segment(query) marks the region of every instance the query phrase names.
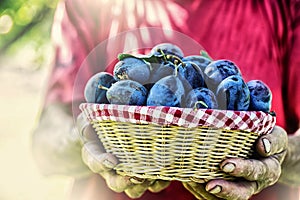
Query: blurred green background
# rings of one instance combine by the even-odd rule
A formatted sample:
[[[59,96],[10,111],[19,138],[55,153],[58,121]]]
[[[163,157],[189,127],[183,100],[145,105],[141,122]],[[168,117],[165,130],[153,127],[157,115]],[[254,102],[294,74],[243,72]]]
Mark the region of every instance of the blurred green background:
[[[34,162],[31,151],[31,138],[32,130],[36,124],[43,99],[43,96],[54,55],[53,47],[50,39],[51,27],[55,9],[57,4],[57,0],[0,0],[0,89],[1,93],[0,102],[0,125],[1,129],[0,150],[0,200],[64,200],[72,183],[67,177],[45,177],[40,174],[37,167]]]

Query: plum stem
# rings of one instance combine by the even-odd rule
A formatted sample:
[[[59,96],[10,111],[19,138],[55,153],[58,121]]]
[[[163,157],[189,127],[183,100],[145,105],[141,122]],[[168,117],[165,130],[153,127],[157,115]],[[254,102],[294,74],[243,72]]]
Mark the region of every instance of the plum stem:
[[[174,74],[176,78],[178,75],[178,68],[179,70],[178,60],[175,60],[174,63],[175,67],[174,71],[175,69],[174,73],[176,74]]]
[[[98,85],[98,87],[99,89],[108,90],[109,88],[102,85]]]
[[[174,55],[167,55],[167,59],[170,60],[172,58],[174,59],[174,63],[177,59],[178,62],[183,63],[183,62],[178,56]]]
[[[163,57],[165,62],[167,62],[167,58],[165,54],[162,49],[157,49],[157,51],[161,53]]]
[[[196,103],[195,101],[194,109],[197,109],[197,105],[200,104],[204,106],[206,108],[208,108],[208,105],[203,101],[197,101]]]

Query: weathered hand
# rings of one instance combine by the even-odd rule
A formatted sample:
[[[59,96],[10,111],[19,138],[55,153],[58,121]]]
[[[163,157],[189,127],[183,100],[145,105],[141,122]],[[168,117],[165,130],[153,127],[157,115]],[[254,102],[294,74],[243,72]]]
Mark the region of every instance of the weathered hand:
[[[194,196],[201,200],[204,199],[214,200],[218,199],[241,200],[249,199],[253,195],[260,192],[263,189],[276,183],[280,177],[281,171],[281,163],[283,162],[288,144],[288,138],[286,133],[281,127],[275,126],[271,134],[261,136],[258,140],[256,146],[257,158],[253,159],[230,158],[223,161],[220,166],[221,170],[231,175],[242,179],[234,182],[221,179],[212,180],[206,183],[187,182],[183,184]]]
[[[123,176],[117,174],[114,168],[118,163],[117,158],[113,155],[109,153],[105,152],[105,150],[92,127],[88,125],[83,128],[80,128],[84,139],[84,143],[82,149],[82,158],[85,164],[89,167],[92,172],[99,174],[105,179],[106,183],[110,189],[116,192],[124,192],[131,198],[137,198],[144,194],[145,191],[149,190],[152,192],[158,192],[164,189],[169,185],[169,181],[153,180],[146,180],[135,177]],[[84,124],[85,123],[77,122],[80,124]]]

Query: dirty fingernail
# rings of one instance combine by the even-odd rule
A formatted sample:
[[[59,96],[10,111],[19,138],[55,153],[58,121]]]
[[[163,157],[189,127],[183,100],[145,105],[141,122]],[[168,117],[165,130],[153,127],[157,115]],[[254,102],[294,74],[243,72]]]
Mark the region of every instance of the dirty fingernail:
[[[271,149],[271,144],[269,140],[265,138],[262,139],[262,140],[264,147],[265,153],[270,153]]]
[[[235,164],[231,163],[228,163],[224,165],[222,169],[224,172],[229,173],[233,172],[235,169]]]
[[[211,189],[208,190],[208,192],[210,192],[212,194],[216,194],[221,192],[222,188],[221,186],[217,185]]]
[[[107,160],[104,160],[103,163],[105,166],[106,167],[111,169],[114,168],[115,165],[111,162]]]

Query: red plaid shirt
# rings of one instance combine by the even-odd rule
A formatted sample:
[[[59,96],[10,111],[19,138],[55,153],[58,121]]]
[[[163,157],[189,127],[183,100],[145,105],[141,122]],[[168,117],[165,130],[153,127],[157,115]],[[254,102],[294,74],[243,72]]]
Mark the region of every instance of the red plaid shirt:
[[[134,47],[145,46],[149,47],[154,44],[165,40],[179,43],[180,47],[185,46],[167,31],[162,31],[154,36],[140,31],[129,32],[124,38],[117,41],[106,41],[106,39],[111,38],[122,32],[145,27],[161,27],[167,30],[174,30],[184,34],[203,46],[208,53],[215,59],[225,58],[234,61],[239,67],[246,81],[253,79],[259,79],[265,82],[273,92],[273,101],[272,108],[277,114],[277,124],[285,128],[290,133],[296,132],[300,123],[300,81],[299,77],[300,71],[300,2],[296,0],[241,1],[237,0],[227,1],[219,0],[211,1],[197,0],[193,1],[169,0],[111,0],[107,1],[101,0],[96,1],[88,0],[66,0],[66,2],[59,4],[53,27],[53,39],[56,45],[56,60],[54,69],[49,81],[49,88],[46,100],[47,104],[57,101],[67,103],[83,100],[83,89],[88,78],[98,71],[111,70],[117,54]],[[299,200],[298,190],[277,184],[263,191],[253,199],[283,200]],[[147,193],[140,199],[187,199],[196,199],[176,181],[165,190],[158,194]],[[128,199],[124,194],[115,194],[120,199]],[[92,50],[101,46],[97,52]]]

